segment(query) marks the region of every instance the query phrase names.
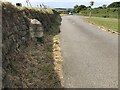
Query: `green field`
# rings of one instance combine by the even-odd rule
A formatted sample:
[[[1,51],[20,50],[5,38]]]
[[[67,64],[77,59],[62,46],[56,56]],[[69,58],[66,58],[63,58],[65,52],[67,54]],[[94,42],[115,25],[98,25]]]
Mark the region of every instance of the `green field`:
[[[118,20],[117,19],[105,18],[93,17],[95,18],[91,17],[93,18],[84,18],[84,20],[88,21],[95,24],[99,26],[103,26],[104,28],[109,29],[113,31],[117,31],[118,33]]]
[[[92,16],[98,17],[111,18],[118,18],[118,8],[108,8],[106,9],[92,9]],[[89,16],[90,10],[88,9],[86,10],[82,10],[84,11],[79,12],[79,15]]]

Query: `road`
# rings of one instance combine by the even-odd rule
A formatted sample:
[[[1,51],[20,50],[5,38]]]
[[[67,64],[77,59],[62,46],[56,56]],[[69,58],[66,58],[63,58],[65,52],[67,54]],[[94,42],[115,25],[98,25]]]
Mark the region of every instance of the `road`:
[[[98,26],[91,25],[81,19],[85,17],[72,15],[70,16],[66,16],[62,17],[61,32],[60,36],[61,40],[61,47],[63,59],[63,69],[64,83],[64,87],[67,88],[117,88],[118,86],[118,36],[115,34],[110,33],[102,30],[97,27]]]

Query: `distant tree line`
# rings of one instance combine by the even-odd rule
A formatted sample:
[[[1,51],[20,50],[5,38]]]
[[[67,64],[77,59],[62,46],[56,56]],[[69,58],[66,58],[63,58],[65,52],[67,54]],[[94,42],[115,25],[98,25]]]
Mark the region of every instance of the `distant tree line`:
[[[91,7],[91,5],[87,7],[84,5],[78,5],[74,6],[73,12],[79,14],[80,15],[87,16],[91,16],[89,17],[93,16],[97,17],[112,18],[118,18],[119,14],[118,15],[120,8],[120,2],[114,2],[108,5],[105,4],[101,6],[94,8]]]
[[[109,5],[108,6],[105,4],[99,7],[95,8],[96,9],[100,9],[113,8],[120,8],[120,2],[114,2]],[[73,11],[75,13],[79,13],[81,11],[86,10],[91,8],[91,6],[86,7],[85,5],[75,5]]]
[[[75,6],[74,7],[73,12],[76,13],[78,13],[82,10],[86,10],[88,8],[84,5],[77,5]]]
[[[114,2],[109,5],[108,4],[108,8],[119,8],[120,6],[120,2]]]

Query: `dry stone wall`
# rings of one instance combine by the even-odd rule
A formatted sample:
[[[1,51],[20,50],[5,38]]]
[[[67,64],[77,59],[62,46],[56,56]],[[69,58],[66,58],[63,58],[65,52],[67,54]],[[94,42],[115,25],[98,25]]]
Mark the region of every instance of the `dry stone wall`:
[[[32,42],[31,29],[34,30],[34,26],[31,25],[31,20],[38,20],[39,23],[37,27],[40,31],[35,31],[38,32],[41,34],[40,37],[42,37],[44,32],[48,32],[56,29],[55,28],[55,27],[60,25],[61,19],[61,18],[58,13],[54,10],[50,9],[40,9],[21,7],[16,7],[14,6],[10,3],[2,3],[2,36],[2,52],[3,76],[3,87],[9,87],[10,83],[9,81],[6,81],[8,77],[9,74],[7,73],[11,73],[12,70],[11,69],[14,65],[13,66],[13,62],[19,58],[22,60],[22,54],[21,54],[24,50],[25,48],[29,47],[29,46],[31,43]],[[34,34],[33,38],[34,37],[37,36],[33,30]],[[37,30],[36,27],[35,29]],[[38,36],[40,35],[37,35]]]

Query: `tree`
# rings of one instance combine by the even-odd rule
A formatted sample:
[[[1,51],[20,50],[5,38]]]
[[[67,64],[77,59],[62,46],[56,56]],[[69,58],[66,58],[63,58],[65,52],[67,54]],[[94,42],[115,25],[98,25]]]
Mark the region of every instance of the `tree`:
[[[94,5],[94,1],[90,1],[90,6],[92,7]]]
[[[78,13],[83,10],[87,9],[88,8],[84,5],[79,5],[81,6],[75,5],[77,6],[74,6],[73,12]]]
[[[103,9],[103,6],[100,6],[96,9]]]
[[[91,17],[92,15],[92,11],[91,13],[92,9],[93,4],[94,6],[94,1],[90,1],[90,12],[89,16]]]
[[[78,5],[75,5],[73,11],[75,13],[79,12],[78,11]]]
[[[106,10],[107,5],[105,4],[102,6],[104,10],[105,8]]]
[[[119,8],[120,6],[120,2],[114,2],[109,5],[108,4],[108,8]]]
[[[73,12],[73,9],[69,8],[68,7],[67,12]]]
[[[83,10],[87,9],[88,8],[84,5],[80,5],[79,8],[80,6],[80,11]]]

